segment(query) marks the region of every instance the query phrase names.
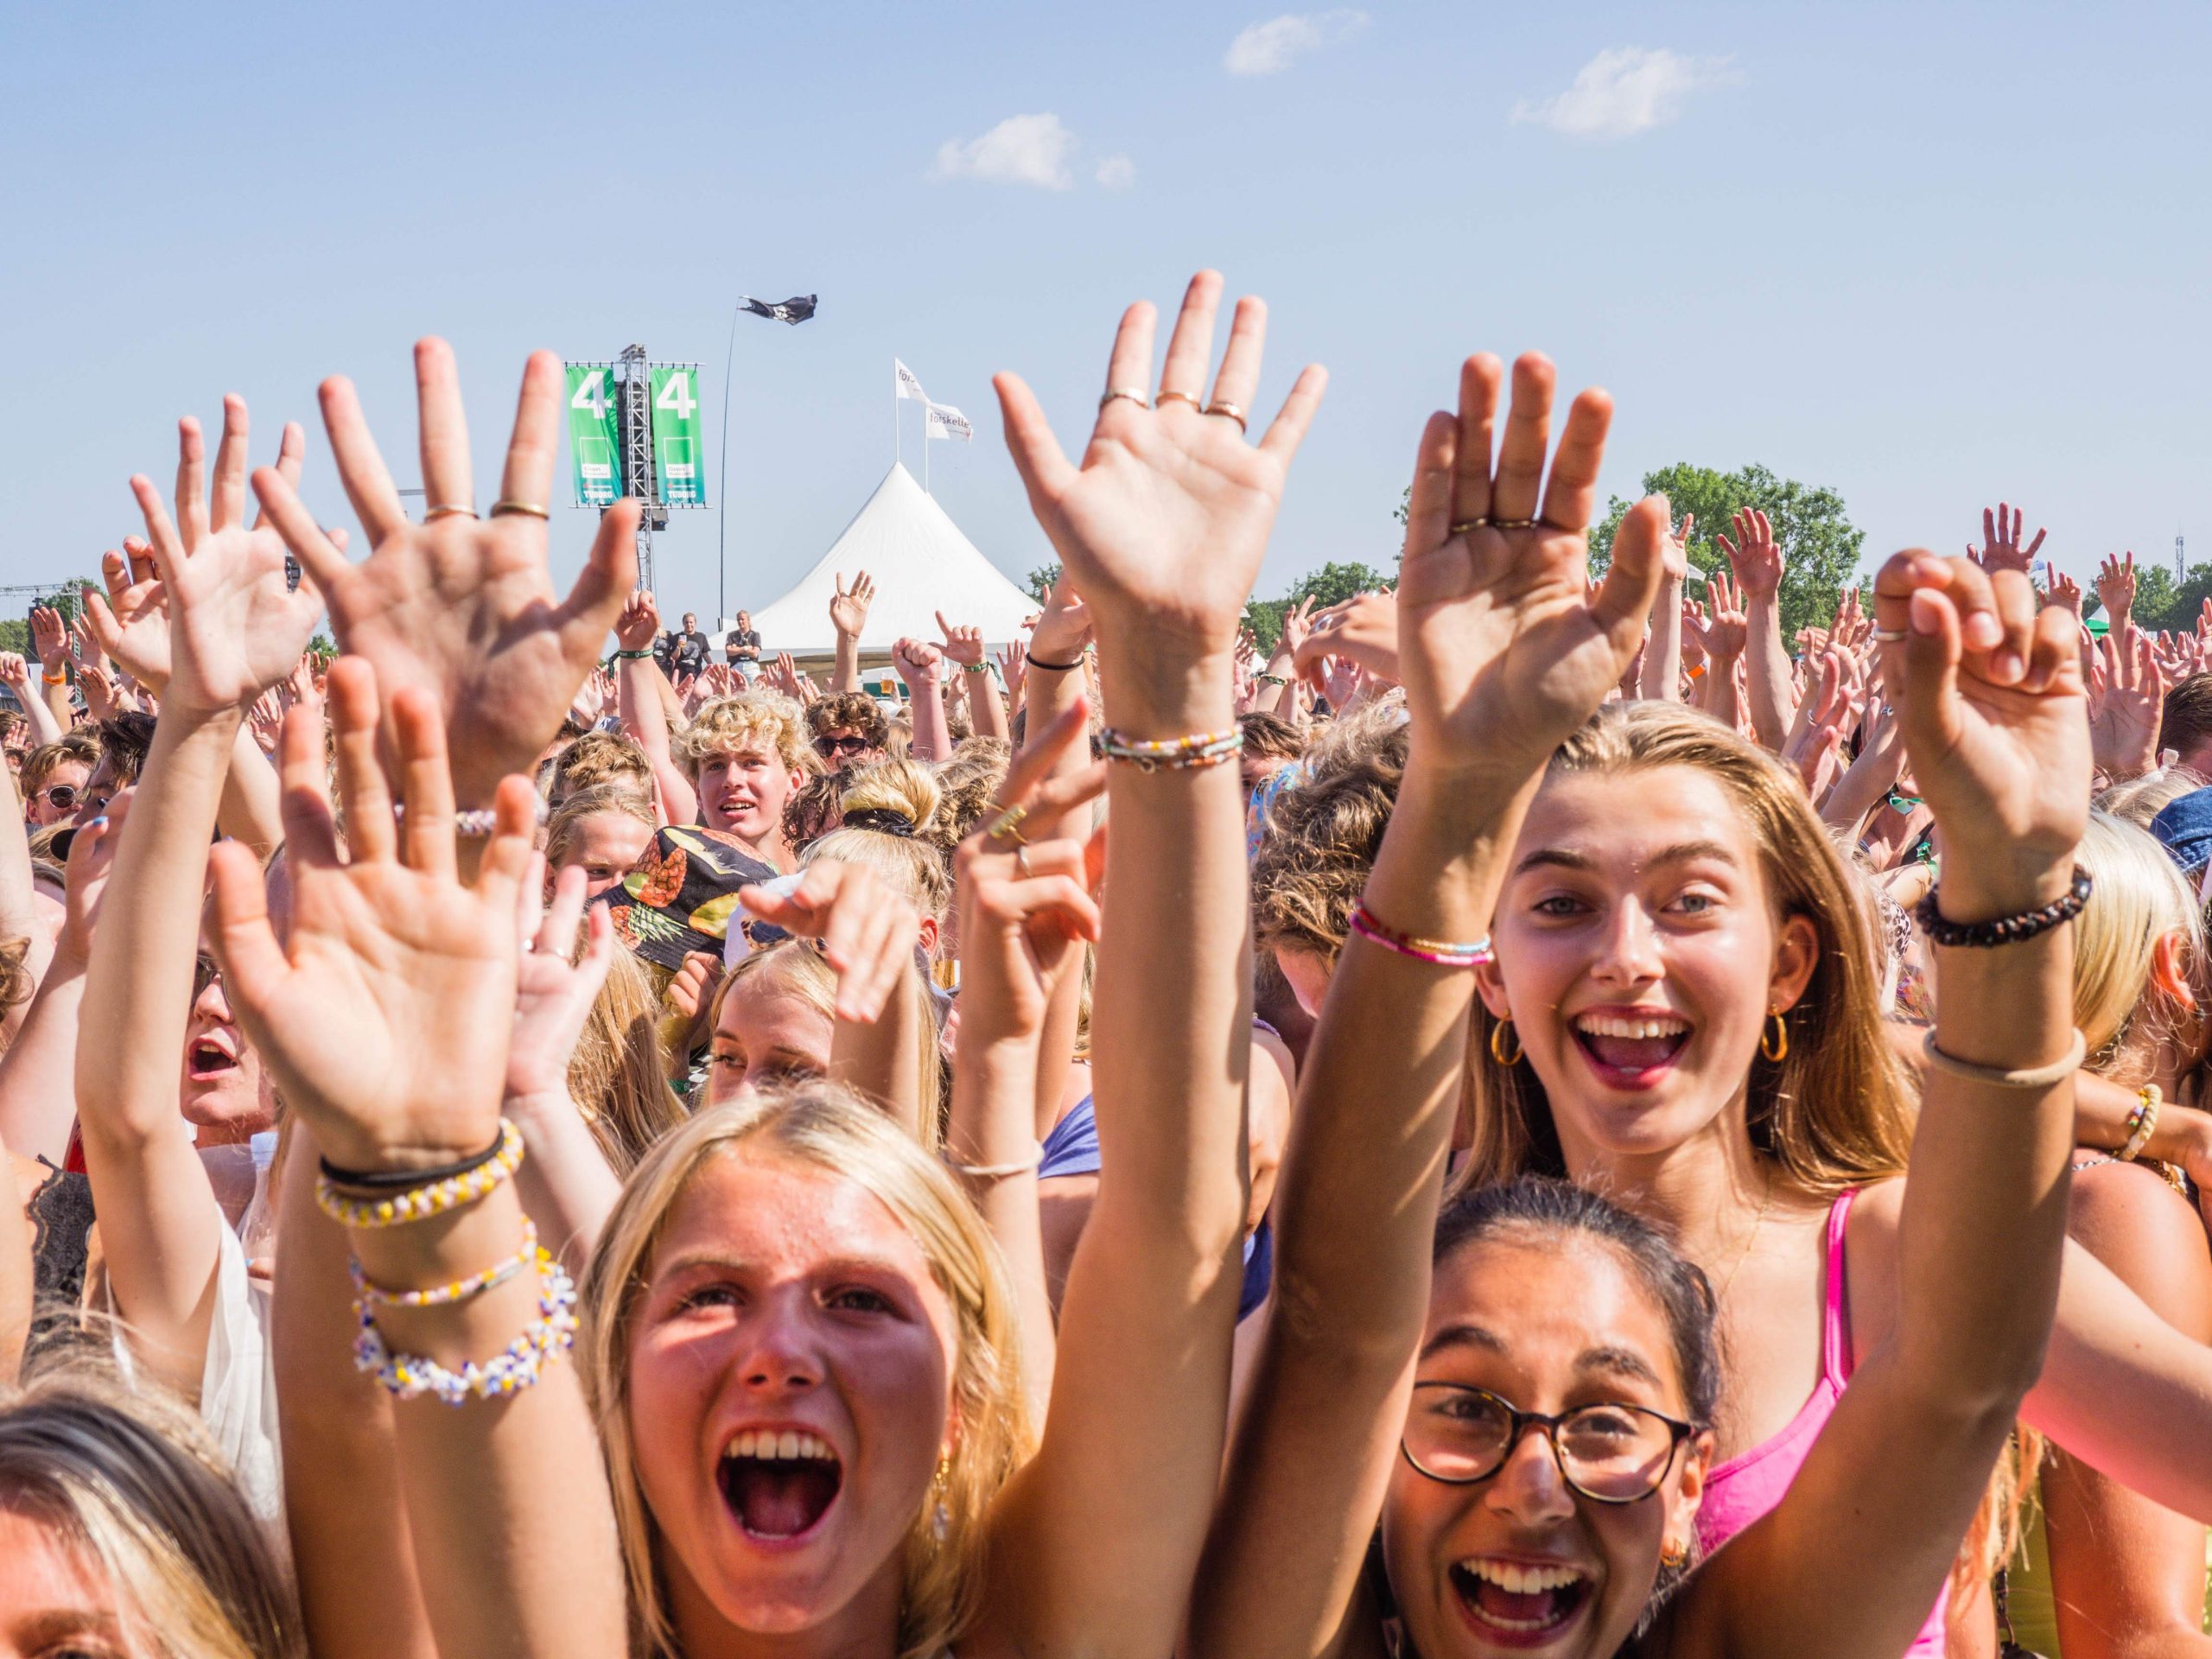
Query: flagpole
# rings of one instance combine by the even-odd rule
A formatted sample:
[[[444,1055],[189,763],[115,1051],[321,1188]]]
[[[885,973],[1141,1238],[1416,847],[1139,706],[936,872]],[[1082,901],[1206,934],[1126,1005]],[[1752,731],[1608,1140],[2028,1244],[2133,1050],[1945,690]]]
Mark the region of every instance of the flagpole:
[[[894,386],[893,406],[894,427],[894,462],[902,464],[901,433],[898,408],[900,398],[900,391],[894,358]]]
[[[931,453],[927,446],[931,440],[929,421],[928,404],[925,398],[925,426],[924,434],[925,453],[925,494],[930,493],[930,472]]]
[[[719,631],[722,618],[728,614],[726,600],[726,530],[728,498],[728,461],[730,380],[738,320],[744,308],[734,307],[728,345],[726,353],[721,438],[721,498],[718,516],[718,593],[716,624]]]

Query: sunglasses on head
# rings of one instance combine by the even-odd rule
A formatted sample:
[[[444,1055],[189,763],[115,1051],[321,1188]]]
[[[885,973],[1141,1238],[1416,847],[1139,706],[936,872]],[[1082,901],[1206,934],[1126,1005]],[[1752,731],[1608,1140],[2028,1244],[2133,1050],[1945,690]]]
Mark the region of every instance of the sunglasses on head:
[[[857,734],[847,734],[840,736],[823,735],[814,740],[813,746],[818,754],[825,759],[836,755],[854,755],[864,752],[869,746],[868,740]]]

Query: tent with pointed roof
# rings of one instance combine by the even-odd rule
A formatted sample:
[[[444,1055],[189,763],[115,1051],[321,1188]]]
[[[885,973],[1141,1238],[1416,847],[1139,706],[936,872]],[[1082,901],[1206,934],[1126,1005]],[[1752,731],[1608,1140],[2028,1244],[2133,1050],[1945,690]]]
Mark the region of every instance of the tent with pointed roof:
[[[1019,639],[1022,620],[1038,608],[1034,601],[987,559],[899,462],[896,461],[878,487],[823,557],[780,597],[752,615],[765,651],[804,655],[831,652],[836,643],[828,610],[840,575],[849,584],[861,570],[869,573],[876,591],[861,641],[863,652],[885,652],[902,636],[938,641],[938,610],[954,624],[980,627],[986,640],[998,645]]]

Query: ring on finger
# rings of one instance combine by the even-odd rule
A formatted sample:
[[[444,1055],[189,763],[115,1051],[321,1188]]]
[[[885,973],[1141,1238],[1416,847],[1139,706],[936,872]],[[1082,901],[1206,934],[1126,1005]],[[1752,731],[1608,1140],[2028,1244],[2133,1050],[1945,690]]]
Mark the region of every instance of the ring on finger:
[[[1202,413],[1211,416],[1220,416],[1234,420],[1242,434],[1248,430],[1245,413],[1240,405],[1217,398],[1204,407]]]
[[[1519,518],[1494,518],[1490,521],[1493,527],[1501,530],[1523,530],[1536,527],[1544,522],[1537,518],[1530,517]]]
[[[1195,394],[1178,390],[1162,390],[1154,400],[1154,407],[1157,408],[1171,402],[1179,402],[1188,404],[1196,412],[1205,413],[1205,406],[1203,399]]]
[[[503,499],[494,503],[491,509],[491,515],[495,518],[508,514],[516,514],[536,518],[542,520],[550,518],[550,512],[544,505],[514,499]]]
[[[1029,848],[1025,842],[1017,847],[1015,856],[1015,867],[1020,874],[1025,879],[1029,879],[1032,874],[1028,861]]]
[[[473,519],[480,516],[472,505],[442,503],[428,507],[423,515],[423,522],[429,523],[448,516],[466,516]]]
[[[1027,844],[1019,828],[1030,813],[1027,804],[1017,804],[1002,810],[986,828],[984,833],[988,839],[1013,841],[1018,847],[1025,848]]]
[[[1904,628],[1885,629],[1878,627],[1872,631],[1871,637],[1876,641],[1885,643],[1894,643],[1903,641],[1908,637],[1909,630]]]
[[[1492,520],[1484,515],[1452,522],[1448,528],[1448,534],[1454,537],[1462,536],[1476,529],[1491,525]]]
[[[1141,408],[1149,409],[1153,406],[1145,390],[1141,387],[1116,387],[1109,389],[1100,398],[1099,407],[1102,411],[1113,402],[1118,399],[1128,399]]]

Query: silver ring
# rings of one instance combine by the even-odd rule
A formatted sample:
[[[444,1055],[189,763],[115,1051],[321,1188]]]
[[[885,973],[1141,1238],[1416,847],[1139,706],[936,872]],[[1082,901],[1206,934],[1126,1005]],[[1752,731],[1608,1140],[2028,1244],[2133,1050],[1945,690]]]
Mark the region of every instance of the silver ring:
[[[1902,641],[1908,638],[1909,629],[1886,629],[1876,628],[1872,632],[1871,639],[1882,643],[1894,643]]]
[[[1102,411],[1113,402],[1118,399],[1126,399],[1135,402],[1139,407],[1149,410],[1152,406],[1147,394],[1143,388],[1119,387],[1108,390],[1100,399],[1099,407]]]
[[[1028,879],[1032,874],[1028,862],[1028,847],[1026,842],[1017,848],[1015,857],[1015,866],[1018,871],[1024,879]]]

